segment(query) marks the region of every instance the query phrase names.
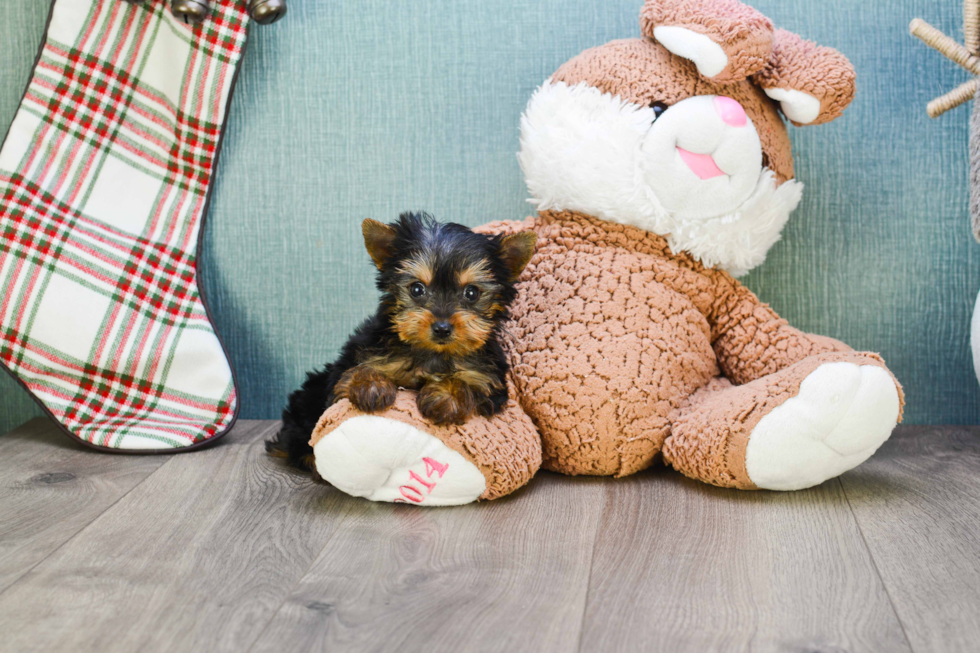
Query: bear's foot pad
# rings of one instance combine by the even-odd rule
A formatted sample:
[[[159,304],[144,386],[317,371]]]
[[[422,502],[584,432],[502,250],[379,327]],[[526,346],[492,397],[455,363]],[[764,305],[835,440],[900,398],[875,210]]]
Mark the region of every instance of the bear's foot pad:
[[[431,506],[459,505],[474,502],[486,491],[486,479],[478,467],[435,437],[408,424],[381,416],[359,415],[346,420],[314,445],[316,470],[323,479],[347,494],[375,501]]]
[[[881,367],[843,362],[823,364],[808,375],[801,383],[798,394],[774,409],[759,421],[753,430],[746,448],[746,470],[753,483],[760,488],[774,490],[796,490],[814,486],[840,475],[867,460],[890,435],[897,422],[900,408],[899,394],[892,377]]]

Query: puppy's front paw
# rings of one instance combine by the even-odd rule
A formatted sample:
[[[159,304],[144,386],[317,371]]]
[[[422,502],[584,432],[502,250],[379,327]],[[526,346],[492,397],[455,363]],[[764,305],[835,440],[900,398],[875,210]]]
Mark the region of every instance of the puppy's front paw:
[[[419,392],[417,398],[417,406],[424,417],[435,424],[463,424],[473,414],[475,407],[475,400],[469,387],[462,383],[451,381],[427,384]]]
[[[353,386],[350,391],[348,397],[354,407],[365,413],[377,413],[388,409],[394,402],[398,388],[387,378],[382,377]]]
[[[374,413],[381,412],[387,409],[394,403],[397,391],[396,385],[389,379],[379,372],[371,368],[363,366],[358,366],[350,370],[342,377],[335,390],[336,398],[347,398],[356,409],[366,413]]]

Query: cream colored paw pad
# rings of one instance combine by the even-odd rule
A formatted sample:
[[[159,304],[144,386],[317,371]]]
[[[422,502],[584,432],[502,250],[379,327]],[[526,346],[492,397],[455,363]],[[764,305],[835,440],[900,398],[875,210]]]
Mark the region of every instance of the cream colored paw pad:
[[[347,494],[375,501],[404,503],[428,506],[460,505],[475,501],[486,489],[486,479],[477,467],[433,436],[403,422],[382,417],[361,415],[349,419],[318,441],[314,448],[316,470],[326,481]]]
[[[899,396],[895,383],[885,370],[876,366],[859,366],[853,363],[837,362],[822,365],[808,375],[801,383],[798,395],[786,401],[760,420],[752,432],[746,448],[746,470],[751,480],[760,488],[775,490],[796,490],[814,486],[848,471],[868,459],[889,436],[897,422],[899,411]]]

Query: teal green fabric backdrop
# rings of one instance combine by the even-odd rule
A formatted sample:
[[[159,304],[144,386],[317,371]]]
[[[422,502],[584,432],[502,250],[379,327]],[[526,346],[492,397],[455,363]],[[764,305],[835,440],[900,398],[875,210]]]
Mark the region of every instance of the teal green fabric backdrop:
[[[309,369],[328,360],[375,303],[371,268],[360,240],[359,223],[366,217],[386,220],[409,208],[425,208],[443,219],[474,225],[493,220],[526,216],[526,191],[516,159],[519,117],[532,91],[562,63],[583,49],[617,38],[637,36],[640,0],[344,0],[291,0],[288,19],[274,26],[253,29],[229,123],[201,255],[203,285],[239,379],[245,418],[277,418],[283,399]],[[968,336],[970,315],[980,282],[980,248],[971,238],[968,216],[967,107],[933,121],[925,115],[925,102],[968,78],[956,66],[907,35],[908,21],[917,15],[962,40],[960,0],[755,0],[753,4],[781,26],[846,52],[859,73],[858,98],[840,121],[817,128],[791,129],[799,177],[807,186],[804,199],[766,263],[746,278],[747,284],[797,327],[842,339],[858,348],[880,351],[907,390],[907,423],[976,423],[980,417],[980,390],[972,370]],[[16,110],[47,17],[46,1],[4,0],[0,5],[0,130],[5,131]],[[0,430],[40,413],[14,382],[0,377]]]

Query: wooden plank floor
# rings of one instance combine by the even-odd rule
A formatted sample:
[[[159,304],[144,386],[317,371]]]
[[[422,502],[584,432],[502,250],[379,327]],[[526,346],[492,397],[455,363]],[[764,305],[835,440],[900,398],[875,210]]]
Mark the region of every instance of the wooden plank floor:
[[[888,651],[980,651],[980,427],[902,427],[868,463],[838,479],[799,493],[743,493],[704,486],[662,467],[622,480],[571,478],[543,473],[518,495],[487,504],[430,510],[355,500],[286,468],[263,453],[262,442],[277,425],[273,422],[243,422],[216,447],[175,456],[129,457],[91,453],[68,440],[43,418],[0,437],[0,652],[43,651],[400,651]]]

